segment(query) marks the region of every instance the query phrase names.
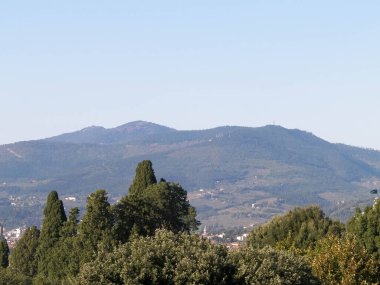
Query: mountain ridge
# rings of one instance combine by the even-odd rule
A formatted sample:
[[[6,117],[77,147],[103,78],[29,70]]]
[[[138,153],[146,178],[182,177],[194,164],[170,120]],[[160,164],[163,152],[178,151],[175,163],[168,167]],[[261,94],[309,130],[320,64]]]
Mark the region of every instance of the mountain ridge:
[[[52,190],[56,190],[62,195],[74,195],[84,198],[97,189],[108,189],[111,199],[116,199],[126,193],[134,175],[135,165],[146,158],[152,161],[158,178],[162,177],[169,181],[179,182],[188,192],[191,203],[197,207],[201,221],[210,226],[229,226],[239,224],[250,224],[265,221],[274,215],[287,210],[291,207],[310,204],[319,204],[342,218],[353,209],[357,201],[371,199],[368,190],[380,186],[380,152],[343,145],[330,143],[309,132],[272,125],[256,128],[233,126],[225,126],[202,130],[181,131],[152,123],[136,121],[114,128],[92,127],[42,140],[22,142],[0,146],[0,206],[2,197],[5,204],[9,204],[9,195],[32,196],[38,194],[42,196]]]
[[[101,126],[92,126],[76,131],[59,135],[44,139],[45,141],[58,142],[86,143],[121,143],[127,141],[132,137],[150,135],[148,134],[162,133],[171,131],[175,131],[174,129],[157,124],[143,121],[134,121],[112,128],[105,128]]]

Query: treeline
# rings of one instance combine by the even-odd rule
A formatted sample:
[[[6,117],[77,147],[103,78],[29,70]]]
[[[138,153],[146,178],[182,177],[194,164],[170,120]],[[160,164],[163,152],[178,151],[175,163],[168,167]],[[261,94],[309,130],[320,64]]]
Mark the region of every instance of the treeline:
[[[163,180],[157,181],[150,161],[144,161],[138,164],[134,180],[127,194],[116,204],[110,206],[106,190],[98,190],[90,195],[87,200],[86,209],[81,221],[79,221],[79,210],[75,208],[71,209],[67,216],[62,203],[56,191],[52,191],[48,196],[44,210],[44,218],[41,229],[34,227],[29,227],[7,260],[9,250],[5,240],[0,243],[1,256],[3,260],[2,267],[9,267],[0,277],[10,276],[14,279],[21,278],[21,282],[15,284],[45,284],[71,284],[79,273],[82,266],[95,258],[99,252],[110,252],[116,247],[127,242],[133,237],[153,236],[157,229],[164,228],[174,233],[184,232],[189,233],[197,229],[199,223],[196,219],[196,211],[189,203],[187,199],[187,193],[180,185]],[[2,282],[6,284],[12,284],[10,280]]]
[[[85,214],[79,222],[79,210],[73,207],[66,217],[62,202],[54,191],[48,195],[42,228],[29,227],[10,255],[5,240],[0,241],[0,284],[25,284],[44,285],[75,284],[79,285],[100,284],[230,284],[234,285],[255,284],[324,284],[333,285],[380,284],[380,204],[376,203],[362,212],[359,208],[347,225],[331,220],[317,207],[297,208],[253,230],[244,246],[237,250],[228,250],[225,246],[213,244],[194,233],[199,225],[194,208],[188,203],[186,191],[178,184],[167,182],[163,179],[157,181],[150,161],[143,161],[137,165],[136,175],[127,195],[114,205],[109,204],[106,190],[98,190],[88,197]]]

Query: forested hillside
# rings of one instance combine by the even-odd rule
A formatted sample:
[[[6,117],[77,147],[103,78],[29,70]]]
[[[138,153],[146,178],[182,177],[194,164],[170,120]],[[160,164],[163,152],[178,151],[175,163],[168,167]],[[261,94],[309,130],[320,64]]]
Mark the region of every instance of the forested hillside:
[[[134,167],[140,160],[151,159],[158,169],[157,176],[173,181],[180,181],[182,186],[189,192],[189,198],[198,211],[200,220],[211,228],[243,226],[264,222],[274,215],[285,212],[292,207],[311,204],[321,205],[328,213],[344,220],[352,214],[356,205],[370,202],[369,190],[380,186],[380,152],[330,143],[304,131],[287,129],[272,125],[259,128],[236,127],[228,126],[198,131],[179,131],[159,125],[138,121],[111,129],[94,127],[44,140],[23,142],[0,146],[0,217],[7,213],[9,225],[16,225],[16,218],[24,224],[41,222],[41,217],[30,216],[29,212],[40,211],[44,205],[44,197],[52,190],[59,191],[67,207],[76,206],[83,208],[87,196],[96,189],[106,189],[112,202],[118,200],[128,189],[134,174]],[[75,203],[64,199],[71,196],[75,198]]]

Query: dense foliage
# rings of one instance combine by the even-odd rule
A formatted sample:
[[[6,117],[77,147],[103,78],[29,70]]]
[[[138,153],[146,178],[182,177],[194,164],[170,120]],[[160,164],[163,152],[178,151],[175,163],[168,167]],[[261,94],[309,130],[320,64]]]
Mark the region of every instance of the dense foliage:
[[[348,231],[356,236],[359,243],[365,247],[365,248],[375,259],[380,260],[380,204],[378,200],[375,200],[374,206],[366,207],[363,212],[361,209],[357,209],[353,217],[348,221],[348,225],[347,227]]]
[[[132,195],[140,193],[145,190],[148,186],[153,185],[157,183],[157,180],[155,176],[151,161],[148,160],[144,160],[137,165],[135,178],[134,179],[129,189],[129,195]]]
[[[311,254],[311,265],[316,276],[318,276],[323,283],[327,285],[349,285],[372,284],[377,284],[379,280],[379,271],[378,264],[365,249],[364,247],[359,244],[354,236],[346,235],[342,238],[332,235],[330,235],[318,241],[316,248]]]
[[[135,238],[120,247],[116,248],[114,252],[107,254],[101,252],[96,260],[83,266],[78,277],[78,284],[84,285],[89,284],[194,284],[231,284],[231,274],[232,267],[229,263],[227,257],[227,250],[224,246],[215,245],[195,235],[191,235],[184,233],[178,234],[165,230],[158,230],[155,235],[151,237]]]
[[[22,274],[20,274],[8,268],[6,269],[0,268],[0,285],[32,285],[32,278],[26,276]]]
[[[241,284],[284,285],[299,285],[320,284],[319,279],[313,275],[312,270],[306,259],[291,252],[278,250],[268,247],[257,249],[247,246],[231,254],[231,258],[237,269],[234,277],[236,284]]]
[[[20,273],[26,276],[32,277],[36,275],[38,267],[37,262],[37,258],[36,254],[38,245],[39,245],[40,231],[37,227],[34,226],[27,228],[22,237],[18,242],[16,248],[12,250],[12,254],[10,257],[10,268],[15,271]]]
[[[137,166],[135,178],[130,192],[113,205],[109,204],[106,190],[97,190],[88,197],[85,211],[80,222],[78,208],[71,209],[67,217],[58,193],[54,191],[48,195],[41,231],[35,227],[28,228],[10,256],[10,266],[5,262],[0,270],[0,284],[66,285],[111,284],[227,284],[235,285],[318,284],[358,285],[379,283],[379,269],[378,246],[380,213],[378,203],[361,213],[360,209],[347,226],[349,234],[345,233],[344,224],[330,220],[318,207],[297,208],[253,230],[246,244],[236,251],[228,250],[226,246],[214,244],[194,233],[199,224],[196,218],[196,212],[187,199],[187,192],[177,183],[157,181],[150,161],[143,161]],[[0,254],[7,257],[7,243],[0,244]]]
[[[97,190],[88,197],[85,212],[79,224],[79,210],[75,208],[71,209],[68,220],[61,201],[56,191],[52,191],[48,196],[44,212],[44,218],[41,231],[34,227],[28,228],[12,253],[10,270],[24,278],[33,277],[35,284],[68,284],[73,282],[74,278],[79,273],[81,266],[97,258],[99,252],[112,252],[117,245],[125,243],[132,237],[154,236],[156,230],[161,228],[177,233],[185,232],[189,233],[197,229],[199,223],[196,219],[195,209],[190,205],[187,199],[187,193],[179,184],[163,181],[157,183],[151,161],[143,161],[137,166],[135,179],[131,187],[131,192],[126,195],[116,205],[110,205],[106,190]],[[4,263],[4,268],[9,264]],[[8,253],[4,248],[3,252]],[[8,246],[5,241],[4,246]]]
[[[287,214],[273,218],[270,222],[254,229],[248,237],[248,245],[258,248],[264,247],[268,245],[285,249],[297,249],[305,251],[310,248],[314,248],[318,240],[329,234],[341,235],[344,231],[344,225],[327,217],[319,207],[314,206],[303,208],[296,208],[288,212]]]
[[[40,234],[36,255],[37,259],[38,275],[40,275],[40,278],[50,278],[54,273],[52,266],[53,253],[57,243],[61,236],[61,229],[63,225],[66,220],[66,216],[63,205],[62,201],[60,200],[56,191],[53,191],[49,193],[44,211],[44,218]]]
[[[87,262],[92,260],[100,245],[112,246],[112,228],[113,220],[111,212],[111,207],[108,201],[107,192],[104,190],[97,190],[88,197],[87,202],[86,210],[81,223],[79,226],[78,236],[81,247],[81,263]]]
[[[365,240],[359,235],[356,236],[345,232],[342,224],[333,221],[326,217],[322,211],[315,206],[304,208],[297,208],[282,216],[276,217],[268,223],[253,230],[248,238],[248,247],[253,249],[265,247],[267,245],[275,246],[278,252],[285,249],[304,257],[308,261],[314,275],[318,277],[323,284],[330,285],[336,284],[345,285],[374,284],[378,284],[379,279],[379,260],[369,255],[372,253],[365,248]],[[372,208],[367,208],[367,214],[364,213],[356,216],[348,223],[348,228],[350,232],[354,232],[358,225],[363,225],[363,222],[368,214],[372,215],[372,221],[380,221],[380,214],[374,214],[377,204]],[[378,237],[375,230],[368,230],[376,224],[374,222],[370,225],[366,224],[366,229],[372,233],[372,236],[364,235],[369,240],[375,241]]]
[[[0,267],[2,268],[6,268],[9,264],[9,248],[7,242],[4,238],[0,236]]]
[[[137,165],[135,178],[128,194],[126,195],[116,204],[111,209],[114,220],[113,231],[116,239],[121,242],[126,242],[132,233],[140,235],[154,235],[155,230],[159,228],[164,228],[176,232],[180,232],[184,231],[188,232],[196,230],[199,224],[196,218],[196,212],[187,199],[187,193],[179,184],[168,182],[161,180],[158,184],[155,177],[151,162],[149,161],[143,161]]]

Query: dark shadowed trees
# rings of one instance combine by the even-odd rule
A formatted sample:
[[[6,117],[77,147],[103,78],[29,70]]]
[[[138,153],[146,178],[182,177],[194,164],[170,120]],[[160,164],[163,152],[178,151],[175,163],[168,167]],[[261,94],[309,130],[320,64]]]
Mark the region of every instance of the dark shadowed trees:
[[[36,275],[38,267],[36,255],[37,250],[39,242],[40,230],[35,226],[26,229],[21,239],[17,243],[16,247],[14,248],[10,257],[10,268],[14,271],[21,273],[27,276],[32,277]]]
[[[60,200],[56,191],[53,191],[48,194],[46,205],[44,209],[44,218],[41,230],[38,248],[37,249],[38,273],[43,276],[47,276],[51,262],[51,252],[55,245],[58,241],[60,239],[61,229],[63,225],[66,220],[66,216],[63,205],[62,201]]]
[[[140,193],[146,189],[149,186],[157,183],[157,182],[152,165],[152,162],[149,160],[144,160],[137,165],[136,172],[133,182],[129,189],[129,195],[134,195]]]
[[[10,253],[9,249],[8,244],[5,238],[0,236],[0,267],[4,268],[8,267],[9,263],[9,253]]]
[[[116,239],[121,242],[126,242],[132,233],[139,235],[153,235],[156,229],[163,228],[176,232],[188,232],[196,230],[200,224],[196,219],[196,212],[187,199],[187,192],[179,184],[168,182],[162,179],[159,183],[157,183],[151,161],[146,160],[138,164],[135,177],[129,193],[121,199],[121,201],[112,207],[112,211],[115,223],[113,228]]]
[[[79,241],[81,245],[81,263],[90,261],[96,253],[100,244],[110,249],[113,243],[112,235],[113,219],[110,203],[108,201],[107,191],[103,190],[97,190],[88,197],[87,200],[86,211],[79,226],[78,233]]]
[[[128,242],[130,246],[137,242],[139,250],[142,250],[144,241],[152,251],[160,248],[154,237],[157,229],[166,229],[165,234],[160,234],[160,241],[173,243],[175,241],[186,244],[181,247],[181,251],[190,251],[190,244],[195,245],[193,255],[200,254],[195,246],[200,245],[207,253],[210,247],[198,238],[185,239],[185,234],[181,239],[175,238],[176,234],[189,233],[197,229],[199,223],[196,219],[196,212],[187,199],[187,193],[179,184],[167,182],[163,179],[157,183],[151,161],[142,161],[136,169],[136,176],[128,194],[112,207],[109,202],[106,190],[98,190],[91,194],[87,199],[86,209],[81,221],[79,223],[79,211],[76,207],[71,210],[67,219],[62,202],[55,191],[49,193],[44,211],[44,217],[41,232],[35,227],[28,229],[16,248],[12,261],[13,266],[18,268],[13,271],[26,277],[31,276],[35,285],[60,284],[70,284],[83,266],[97,257],[102,260],[112,252],[116,246]],[[200,280],[199,273],[196,268],[199,264],[192,263],[188,257],[184,257],[186,261],[178,271],[182,273],[178,280],[188,279],[186,266],[193,266],[194,274],[191,280]],[[209,274],[206,264],[203,269],[202,278]],[[219,253],[224,254],[225,249],[221,247],[215,247]],[[210,253],[202,258],[206,259],[213,254],[214,246]],[[150,251],[144,251],[142,256],[148,257]],[[160,264],[155,264],[153,268],[158,271]],[[132,258],[138,259],[138,250]],[[218,277],[206,277],[218,281]],[[175,254],[173,248],[168,254]],[[125,279],[129,282],[136,279]],[[162,257],[162,251],[157,259]],[[151,277],[155,280],[153,271]],[[219,256],[218,262],[222,260]],[[141,266],[139,270],[144,270]]]
[[[67,220],[63,225],[61,229],[61,236],[59,240],[55,245],[53,250],[51,252],[51,257],[49,266],[48,271],[48,275],[51,283],[56,284],[60,282],[64,284],[68,284],[68,278],[73,278],[71,277],[76,276],[79,271],[80,261],[80,256],[81,248],[77,236],[78,227],[79,219],[79,208],[72,208],[70,211],[69,216]]]

